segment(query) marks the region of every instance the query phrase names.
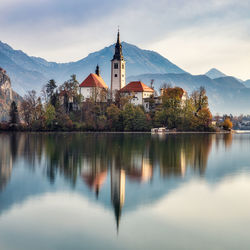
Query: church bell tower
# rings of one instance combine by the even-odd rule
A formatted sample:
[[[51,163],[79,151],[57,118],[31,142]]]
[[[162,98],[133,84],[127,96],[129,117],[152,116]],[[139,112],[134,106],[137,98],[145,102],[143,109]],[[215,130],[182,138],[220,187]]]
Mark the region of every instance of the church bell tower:
[[[122,50],[122,46],[120,42],[120,33],[118,29],[117,40],[115,47],[115,53],[112,60],[111,61],[111,89],[112,93],[114,93],[124,87],[126,83],[125,82],[125,61],[123,57]]]

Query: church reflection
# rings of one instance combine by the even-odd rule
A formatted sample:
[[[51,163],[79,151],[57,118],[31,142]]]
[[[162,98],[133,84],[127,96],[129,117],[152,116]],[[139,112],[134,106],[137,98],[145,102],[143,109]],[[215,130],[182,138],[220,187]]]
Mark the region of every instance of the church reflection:
[[[117,231],[119,230],[119,224],[121,216],[122,208],[124,204],[125,200],[125,180],[126,182],[125,172],[124,170],[118,167],[118,169],[114,164],[111,168],[111,201],[114,209],[115,217],[116,221]]]
[[[83,170],[81,174],[82,178],[87,185],[90,189],[95,191],[96,197],[98,200],[99,192],[99,191],[106,180],[107,176],[107,166],[103,166],[100,157],[98,160],[97,158],[94,165],[84,162]]]
[[[94,193],[99,203],[101,198],[103,198],[101,192],[104,187],[110,189],[110,197],[104,197],[109,199],[110,204],[113,209],[117,228],[118,229],[125,203],[126,186],[132,188],[140,187],[137,191],[136,195],[140,195],[139,192],[143,192],[144,187],[151,188],[151,183],[161,181],[159,178],[167,180],[173,178],[180,182],[186,177],[189,170],[201,176],[205,176],[208,159],[213,143],[217,146],[220,135],[172,135],[163,137],[135,134],[136,135],[112,134],[77,134],[72,133],[56,134],[4,134],[0,135],[0,148],[0,192],[4,192],[4,189],[10,180],[12,171],[16,161],[22,159],[27,162],[26,167],[33,168],[39,167],[44,169],[50,185],[55,185],[57,178],[63,177],[71,186],[74,189],[77,184],[84,182],[88,189]],[[227,148],[232,146],[232,135],[223,137],[223,147]]]

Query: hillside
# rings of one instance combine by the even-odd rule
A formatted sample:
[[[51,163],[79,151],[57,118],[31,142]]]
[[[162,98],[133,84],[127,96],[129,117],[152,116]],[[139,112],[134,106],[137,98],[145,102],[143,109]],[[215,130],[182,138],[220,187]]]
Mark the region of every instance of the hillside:
[[[0,70],[0,121],[8,121],[9,117],[9,113],[11,102],[14,100],[17,104],[21,101],[21,97],[14,91],[12,89],[10,79],[6,73],[1,67]]]
[[[242,83],[248,88],[250,88],[250,80],[247,80]]]
[[[63,83],[65,80],[69,79],[71,74],[76,74],[79,81],[82,81],[89,73],[94,71],[96,64],[99,64],[101,70],[101,74],[108,86],[110,82],[110,61],[112,58],[114,51],[114,44],[99,51],[90,54],[81,60],[69,63],[62,63],[48,62],[42,58],[32,57],[19,50],[14,50],[8,45],[0,42],[0,66],[5,68],[8,72],[9,75],[12,80],[13,89],[22,95],[27,91],[33,89],[40,91],[41,87],[49,80],[53,78],[59,83]],[[184,73],[184,71],[159,54],[155,52],[147,50],[143,50],[133,45],[123,42],[123,53],[126,60],[126,70],[127,76],[138,74],[153,73]]]

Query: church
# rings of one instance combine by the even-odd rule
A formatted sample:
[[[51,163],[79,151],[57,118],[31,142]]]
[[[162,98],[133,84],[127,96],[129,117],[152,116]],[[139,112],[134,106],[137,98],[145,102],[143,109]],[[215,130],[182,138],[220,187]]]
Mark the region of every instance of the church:
[[[82,101],[85,102],[91,99],[97,102],[106,102],[109,100],[113,100],[117,92],[122,96],[130,96],[130,102],[135,105],[143,105],[147,111],[148,102],[146,100],[154,93],[154,89],[149,87],[140,81],[135,81],[131,82],[126,85],[126,62],[123,55],[122,49],[122,45],[120,41],[120,34],[119,29],[117,35],[117,40],[113,57],[111,61],[111,80],[110,89],[108,89],[107,85],[102,78],[100,74],[100,70],[98,65],[97,65],[95,73],[91,73],[80,85],[80,93],[82,96]]]

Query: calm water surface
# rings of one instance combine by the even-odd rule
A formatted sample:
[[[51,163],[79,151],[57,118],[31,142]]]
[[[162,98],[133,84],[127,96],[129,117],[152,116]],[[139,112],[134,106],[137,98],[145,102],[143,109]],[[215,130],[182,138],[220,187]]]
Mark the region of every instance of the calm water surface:
[[[96,134],[64,133],[54,134],[0,134],[0,250],[95,249],[250,249],[250,135],[244,134],[233,135],[197,134],[160,136],[147,134]]]

